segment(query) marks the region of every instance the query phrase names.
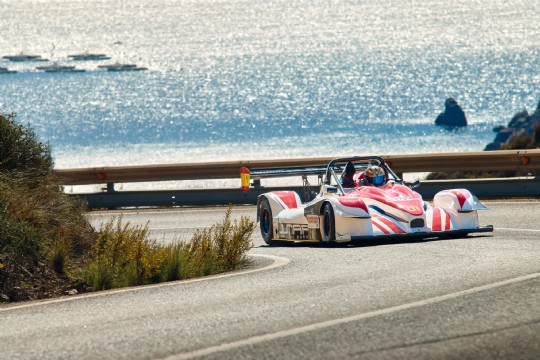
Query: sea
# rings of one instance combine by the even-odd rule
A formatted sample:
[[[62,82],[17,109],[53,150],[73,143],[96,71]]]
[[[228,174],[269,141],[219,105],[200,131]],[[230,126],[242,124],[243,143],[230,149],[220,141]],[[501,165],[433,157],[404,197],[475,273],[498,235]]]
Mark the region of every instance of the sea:
[[[0,58],[0,65],[18,73],[0,75],[0,113],[16,113],[17,120],[32,127],[41,140],[50,144],[56,168],[74,168],[353,155],[481,151],[494,137],[493,127],[507,124],[516,112],[535,110],[540,98],[540,0],[342,0],[0,0],[0,56],[23,54],[40,55],[49,62],[14,62]],[[433,124],[448,97],[453,97],[465,111],[470,126],[452,131]],[[71,65],[86,71],[77,73],[44,73],[35,67],[46,64]],[[148,68],[144,71],[110,72],[97,66],[124,62]],[[86,52],[106,54],[111,59],[99,61],[73,61],[67,56]]]

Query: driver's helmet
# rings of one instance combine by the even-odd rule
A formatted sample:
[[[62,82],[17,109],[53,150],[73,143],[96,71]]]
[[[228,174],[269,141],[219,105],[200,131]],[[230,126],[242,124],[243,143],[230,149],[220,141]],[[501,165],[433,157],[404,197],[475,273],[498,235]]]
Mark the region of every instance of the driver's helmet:
[[[380,166],[376,165],[369,165],[364,172],[364,174],[363,179],[367,186],[368,185],[380,186],[385,184],[386,180],[384,171]]]

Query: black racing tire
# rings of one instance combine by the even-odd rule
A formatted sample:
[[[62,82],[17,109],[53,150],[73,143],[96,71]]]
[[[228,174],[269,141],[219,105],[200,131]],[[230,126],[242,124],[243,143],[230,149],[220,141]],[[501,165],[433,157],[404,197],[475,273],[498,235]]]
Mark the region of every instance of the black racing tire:
[[[323,242],[328,243],[334,243],[336,239],[335,232],[335,217],[333,207],[328,201],[324,206],[322,216],[323,214],[323,223],[321,229],[321,233]]]
[[[261,234],[262,237],[265,242],[270,245],[272,244],[273,232],[273,219],[272,210],[269,203],[268,199],[264,198],[260,203],[259,212],[259,222]]]
[[[269,202],[267,198],[263,198],[260,203],[259,208],[259,224],[262,237],[266,244],[273,246],[289,246],[295,243],[294,242],[274,240],[273,239],[274,232],[273,227],[273,216],[271,207]]]

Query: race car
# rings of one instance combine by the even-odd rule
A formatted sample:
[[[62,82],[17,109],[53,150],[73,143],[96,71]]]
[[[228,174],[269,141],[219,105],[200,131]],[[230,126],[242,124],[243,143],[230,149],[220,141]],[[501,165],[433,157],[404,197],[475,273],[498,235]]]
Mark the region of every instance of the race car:
[[[421,195],[412,189],[415,185],[407,184],[393,172],[383,158],[377,156],[351,157],[333,159],[327,166],[313,167],[250,170],[242,167],[241,174],[244,191],[248,189],[250,178],[257,179],[271,177],[301,175],[304,179],[304,185],[309,184],[306,179],[311,174],[319,177],[320,190],[310,202],[302,203],[299,194],[293,191],[273,191],[259,195],[257,203],[257,219],[263,239],[268,245],[282,245],[292,242],[309,242],[342,243],[376,239],[431,238],[440,238],[463,237],[470,233],[493,232],[493,226],[479,226],[478,211],[487,209],[475,196],[465,189],[455,189],[440,191],[434,196],[432,205],[423,200]],[[365,174],[374,168],[378,173],[369,182]]]

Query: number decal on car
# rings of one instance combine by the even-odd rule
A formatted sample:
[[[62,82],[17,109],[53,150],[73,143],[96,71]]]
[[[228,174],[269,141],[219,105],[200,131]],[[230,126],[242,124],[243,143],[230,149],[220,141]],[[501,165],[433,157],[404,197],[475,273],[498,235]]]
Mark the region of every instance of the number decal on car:
[[[412,214],[417,214],[422,213],[422,208],[418,206],[408,206],[404,209],[406,209],[406,211]]]

